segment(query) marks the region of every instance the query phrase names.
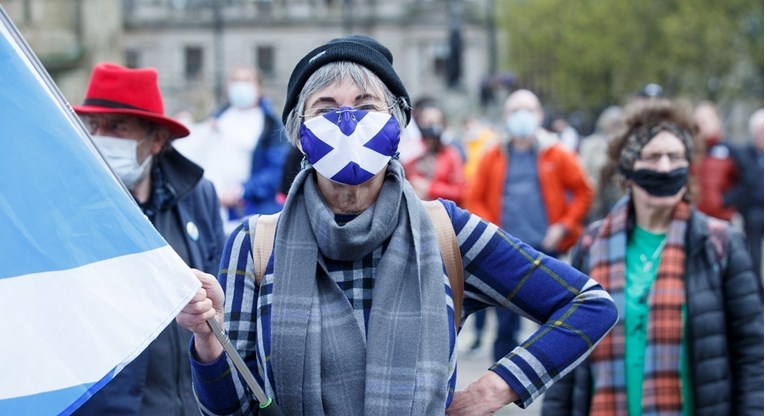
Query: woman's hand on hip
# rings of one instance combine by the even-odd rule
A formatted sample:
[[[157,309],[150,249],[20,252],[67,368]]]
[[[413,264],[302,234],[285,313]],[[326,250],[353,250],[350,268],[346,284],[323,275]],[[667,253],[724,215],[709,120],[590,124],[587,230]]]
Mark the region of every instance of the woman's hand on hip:
[[[467,416],[492,415],[498,410],[510,403],[518,399],[517,395],[501,377],[492,371],[489,371],[473,382],[465,389],[455,393],[451,404],[445,413],[449,416]]]

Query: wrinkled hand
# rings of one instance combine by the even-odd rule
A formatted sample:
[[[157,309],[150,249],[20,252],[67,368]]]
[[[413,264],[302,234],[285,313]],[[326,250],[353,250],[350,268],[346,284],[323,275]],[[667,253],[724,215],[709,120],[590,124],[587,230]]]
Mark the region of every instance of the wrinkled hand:
[[[492,371],[489,371],[473,382],[465,389],[455,393],[451,404],[445,413],[449,416],[473,416],[492,415],[504,406],[517,400],[518,398],[517,394],[511,390],[507,383],[498,375]]]
[[[191,270],[201,282],[202,286],[191,300],[175,318],[178,324],[194,333],[195,337],[195,348],[199,360],[203,363],[209,363],[215,361],[224,349],[207,323],[207,319],[214,318],[223,327],[223,316],[224,294],[222,288],[214,276],[195,269]]]
[[[558,246],[560,242],[566,234],[566,229],[564,225],[557,223],[549,226],[543,239],[541,244],[543,249],[547,251],[556,251]]]

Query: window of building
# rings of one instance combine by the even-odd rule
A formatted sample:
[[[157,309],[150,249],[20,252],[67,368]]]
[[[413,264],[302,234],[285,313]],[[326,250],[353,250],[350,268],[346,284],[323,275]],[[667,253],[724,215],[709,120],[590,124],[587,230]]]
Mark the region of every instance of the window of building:
[[[436,43],[431,46],[431,59],[433,71],[434,74],[441,77],[445,76],[446,70],[447,61],[449,54],[449,48],[447,44],[443,43]]]
[[[198,46],[186,46],[184,54],[185,61],[184,64],[184,73],[187,80],[197,79],[201,75],[203,67],[203,49]]]
[[[272,8],[272,1],[270,0],[256,0],[255,3],[258,13],[263,14],[268,14],[271,12]]]
[[[275,74],[275,50],[273,46],[267,45],[256,46],[256,65],[260,71],[263,76],[268,77],[273,77]]]

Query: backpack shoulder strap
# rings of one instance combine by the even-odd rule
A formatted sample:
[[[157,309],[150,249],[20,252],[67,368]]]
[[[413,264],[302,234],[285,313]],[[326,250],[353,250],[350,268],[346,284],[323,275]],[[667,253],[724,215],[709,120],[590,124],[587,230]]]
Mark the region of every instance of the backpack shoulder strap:
[[[441,202],[435,200],[433,201],[422,201],[433,224],[436,234],[441,255],[444,261],[452,292],[452,297],[454,305],[455,324],[458,329],[460,324],[462,310],[464,286],[463,267],[462,260],[455,232],[452,223],[446,210]]]
[[[252,241],[253,258],[256,268],[254,272],[257,285],[260,286],[265,270],[273,249],[276,227],[280,213],[254,216],[250,219],[250,229],[255,224],[255,232]]]

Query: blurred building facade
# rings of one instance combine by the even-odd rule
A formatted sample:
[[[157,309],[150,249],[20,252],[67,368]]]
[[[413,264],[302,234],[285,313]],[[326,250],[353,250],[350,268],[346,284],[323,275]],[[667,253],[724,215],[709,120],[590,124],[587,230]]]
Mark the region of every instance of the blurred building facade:
[[[492,0],[5,0],[3,5],[66,96],[74,103],[82,99],[90,70],[96,61],[109,60],[134,67],[153,66],[159,69],[161,87],[166,97],[166,111],[170,114],[188,110],[197,118],[205,116],[225,99],[225,79],[229,69],[238,64],[255,64],[264,76],[264,94],[271,99],[275,109],[281,111],[289,75],[299,59],[316,46],[338,36],[354,33],[372,35],[392,50],[395,66],[414,100],[425,95],[441,97],[446,108],[463,113],[478,105],[480,84],[495,59],[490,23]]]
[[[124,58],[122,43],[123,35],[122,4],[121,0],[3,0],[1,4],[63,93],[70,101],[78,103],[82,100],[93,65],[100,60],[122,62]]]

